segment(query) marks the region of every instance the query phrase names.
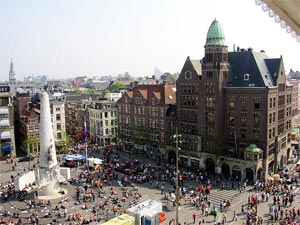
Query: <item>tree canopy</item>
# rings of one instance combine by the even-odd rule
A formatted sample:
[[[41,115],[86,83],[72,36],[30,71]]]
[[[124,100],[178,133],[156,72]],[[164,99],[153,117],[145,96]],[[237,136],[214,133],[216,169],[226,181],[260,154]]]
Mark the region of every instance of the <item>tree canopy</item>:
[[[110,91],[117,91],[123,88],[125,88],[125,85],[122,83],[118,82],[114,82],[114,83],[110,85],[109,90]]]

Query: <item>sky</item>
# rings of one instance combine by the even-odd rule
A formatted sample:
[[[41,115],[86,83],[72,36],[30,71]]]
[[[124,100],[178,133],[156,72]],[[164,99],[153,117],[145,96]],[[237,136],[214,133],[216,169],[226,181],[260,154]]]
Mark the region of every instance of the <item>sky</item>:
[[[0,81],[8,80],[10,60],[13,59],[17,80],[23,80],[24,76],[31,76],[46,75],[51,79],[81,76],[96,77],[108,75],[116,76],[127,71],[133,76],[151,76],[157,66],[162,72],[180,72],[187,56],[193,59],[201,59],[204,55],[204,46],[208,29],[213,20],[217,19],[223,28],[229,51],[233,51],[233,46],[244,48],[251,48],[255,51],[265,50],[270,58],[283,57],[286,73],[291,69],[300,71],[300,63],[299,56],[300,44],[265,12],[255,4],[255,0],[119,0],[8,0],[0,0]]]

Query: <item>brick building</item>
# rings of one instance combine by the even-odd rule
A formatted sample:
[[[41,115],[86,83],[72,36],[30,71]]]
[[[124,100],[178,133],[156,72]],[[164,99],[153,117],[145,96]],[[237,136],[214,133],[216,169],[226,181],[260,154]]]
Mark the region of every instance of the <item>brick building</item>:
[[[118,110],[119,131],[118,133],[119,141],[123,144],[122,148],[126,151],[132,151],[150,156],[157,159],[165,158],[166,144],[166,139],[167,121],[166,116],[170,107],[176,103],[176,88],[175,84],[169,85],[165,83],[159,83],[161,84],[137,85],[131,91],[127,91],[117,102]]]
[[[177,120],[179,132],[182,136],[181,150],[179,154],[180,163],[197,168],[201,168],[209,173],[219,173],[239,179],[255,180],[259,178],[266,178],[267,174],[283,168],[288,158],[291,157],[290,142],[292,112],[297,105],[293,103],[293,85],[287,82],[284,70],[283,58],[269,58],[264,51],[256,52],[251,49],[238,49],[228,53],[224,32],[218,21],[214,20],[208,30],[205,46],[205,54],[202,60],[193,60],[187,57],[179,77],[176,83],[177,89]],[[167,152],[169,160],[174,157],[175,153],[174,149]]]

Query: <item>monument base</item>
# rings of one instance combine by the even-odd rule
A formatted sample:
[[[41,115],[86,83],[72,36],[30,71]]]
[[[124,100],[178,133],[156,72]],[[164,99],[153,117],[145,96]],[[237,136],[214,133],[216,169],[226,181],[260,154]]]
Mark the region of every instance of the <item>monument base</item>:
[[[57,194],[59,190],[59,186],[58,181],[52,181],[54,182],[49,182],[49,183],[41,187],[42,196],[43,195],[45,196]]]

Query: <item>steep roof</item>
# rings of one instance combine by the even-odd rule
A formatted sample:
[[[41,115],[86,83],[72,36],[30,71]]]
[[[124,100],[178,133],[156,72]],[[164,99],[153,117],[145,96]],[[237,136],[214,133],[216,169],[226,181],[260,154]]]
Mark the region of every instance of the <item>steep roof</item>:
[[[279,71],[282,58],[276,58],[274,59],[266,59],[265,61],[268,68],[271,76],[275,83],[276,85],[277,81],[276,83],[278,76],[278,71]]]
[[[201,75],[202,73],[202,68],[200,60],[190,60],[194,68],[198,75]]]
[[[176,102],[176,92],[173,90],[177,88],[175,84],[167,84],[169,85],[161,84],[153,84],[151,85],[139,85],[133,88],[132,91],[128,91],[127,94],[130,98],[133,98],[138,95],[142,95],[144,99],[149,100],[153,95],[158,99],[160,100],[161,104],[175,104]]]
[[[274,74],[277,69],[278,72],[278,67],[276,63],[271,63],[271,61],[268,61],[268,56],[263,52],[255,52],[251,50],[247,51],[248,50],[240,50],[242,51],[228,52],[228,60],[230,64],[229,76],[228,80],[227,87],[242,87],[246,88],[246,87],[250,88],[255,87],[272,87],[276,86],[273,78],[270,74]]]

